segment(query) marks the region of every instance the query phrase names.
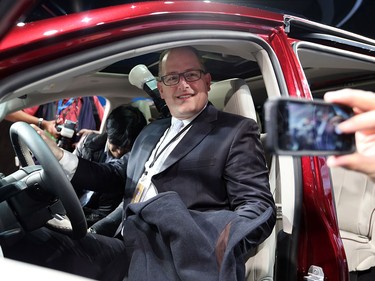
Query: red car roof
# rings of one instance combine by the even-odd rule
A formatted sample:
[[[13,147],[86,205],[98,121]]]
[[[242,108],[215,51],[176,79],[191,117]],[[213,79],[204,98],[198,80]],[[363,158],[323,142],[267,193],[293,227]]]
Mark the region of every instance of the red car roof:
[[[62,16],[16,26],[11,31],[0,43],[0,76],[4,77],[12,73],[12,67],[15,71],[21,66],[26,67],[34,61],[42,62],[48,60],[56,55],[60,56],[66,54],[111,42],[128,37],[159,31],[176,30],[174,29],[219,28],[233,30],[244,30],[258,33],[269,34],[271,29],[283,25],[283,15],[257,9],[243,7],[227,4],[211,3],[199,1],[181,1],[175,2],[157,1],[132,4],[125,4]]]

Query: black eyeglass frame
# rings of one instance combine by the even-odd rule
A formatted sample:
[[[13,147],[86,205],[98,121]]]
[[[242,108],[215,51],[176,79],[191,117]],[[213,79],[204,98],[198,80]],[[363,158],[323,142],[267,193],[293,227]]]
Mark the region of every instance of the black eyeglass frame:
[[[160,81],[163,82],[164,85],[169,86],[174,86],[178,84],[180,82],[181,76],[183,76],[186,82],[193,82],[197,81],[202,78],[202,74],[206,74],[206,71],[205,71],[201,69],[190,69],[192,70],[188,70],[182,73],[178,73],[168,74],[160,77]],[[178,74],[178,79],[176,83],[171,84],[167,84],[165,81],[166,77],[171,76],[177,76]],[[199,72],[199,77],[196,79],[192,80],[191,79],[186,77],[187,72],[188,73],[193,71],[197,71]]]

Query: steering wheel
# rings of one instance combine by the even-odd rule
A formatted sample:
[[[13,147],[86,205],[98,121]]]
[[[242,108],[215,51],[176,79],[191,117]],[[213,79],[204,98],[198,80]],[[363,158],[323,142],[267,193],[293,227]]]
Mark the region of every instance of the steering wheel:
[[[62,232],[67,234],[73,238],[78,239],[84,237],[87,232],[87,226],[86,219],[79,200],[73,187],[68,179],[59,163],[48,146],[37,132],[28,124],[24,122],[15,122],[10,128],[10,137],[16,154],[20,162],[23,167],[35,165],[32,155],[34,156],[40,164],[42,168],[43,189],[58,197],[65,209],[67,217],[70,221],[71,227],[64,228]]]

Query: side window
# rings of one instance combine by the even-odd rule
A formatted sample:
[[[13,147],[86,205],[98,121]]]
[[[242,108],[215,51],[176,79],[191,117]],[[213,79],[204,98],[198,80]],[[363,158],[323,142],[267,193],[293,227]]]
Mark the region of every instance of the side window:
[[[74,97],[66,98],[22,109],[26,114],[31,115],[39,119],[38,125],[54,137],[60,146],[70,151],[74,151],[74,144],[78,142],[81,134],[77,134],[83,130],[87,130],[84,132],[94,131],[98,131],[101,129],[102,121],[104,117],[104,109],[106,101],[104,98],[96,96],[88,96],[84,97]],[[27,121],[21,119],[13,121]]]
[[[375,59],[364,55],[333,48],[305,42],[297,43],[294,47],[308,82],[313,98],[322,98],[327,91],[345,88],[353,88],[372,91],[375,89]]]

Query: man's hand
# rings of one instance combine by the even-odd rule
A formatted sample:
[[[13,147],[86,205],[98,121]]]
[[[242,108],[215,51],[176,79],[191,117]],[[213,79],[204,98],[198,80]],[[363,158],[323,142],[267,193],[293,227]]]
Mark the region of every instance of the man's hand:
[[[56,120],[46,121],[48,120],[43,120],[42,126],[44,130],[45,130],[52,136],[57,139],[59,137],[59,133],[56,128]]]
[[[44,131],[40,128],[33,124],[31,125],[42,138],[46,143],[49,147],[54,155],[58,161],[61,160],[64,154],[64,150],[57,146],[56,142],[46,135]]]
[[[94,133],[99,134],[100,132],[96,130],[86,129],[82,129],[76,134],[81,137],[81,138],[89,134]]]

